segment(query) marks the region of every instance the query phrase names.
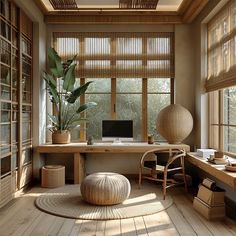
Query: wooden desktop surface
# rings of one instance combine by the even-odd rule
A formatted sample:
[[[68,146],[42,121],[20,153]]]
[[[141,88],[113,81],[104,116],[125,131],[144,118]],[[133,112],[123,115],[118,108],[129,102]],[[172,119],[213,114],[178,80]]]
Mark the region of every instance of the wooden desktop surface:
[[[119,144],[107,143],[95,143],[92,145],[88,145],[85,143],[73,143],[60,145],[56,144],[45,144],[39,145],[36,149],[37,152],[42,153],[58,153],[56,152],[63,153],[110,153],[108,152],[115,153],[141,153],[156,148],[178,148],[183,149],[187,152],[191,151],[189,145],[183,144],[169,144],[165,143],[155,144],[149,144],[145,142],[134,142],[132,143],[123,143]]]
[[[234,188],[236,188],[236,172],[232,172],[225,170],[225,165],[218,165],[209,163],[206,159],[207,158],[199,157],[196,152],[189,152],[191,153],[187,153],[187,158],[186,158],[189,162],[206,172],[228,185]]]
[[[150,144],[143,142],[136,142],[116,144],[111,143],[107,143],[95,143],[92,145],[87,145],[87,143],[73,143],[60,145],[56,144],[43,144],[36,147],[36,151],[41,154],[54,153],[72,153],[74,157],[74,183],[77,184],[81,183],[85,175],[86,175],[85,170],[85,157],[86,153],[143,153],[149,150],[153,149],[176,148],[183,149],[187,152],[191,151],[190,150],[190,146],[185,144],[169,144],[165,143],[157,144]]]

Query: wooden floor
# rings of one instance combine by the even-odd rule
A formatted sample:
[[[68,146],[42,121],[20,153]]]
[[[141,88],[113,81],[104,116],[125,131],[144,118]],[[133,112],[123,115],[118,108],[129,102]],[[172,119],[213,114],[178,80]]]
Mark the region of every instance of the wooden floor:
[[[39,187],[34,187],[28,192],[15,200],[0,210],[0,236],[13,235],[17,236],[24,235],[36,236],[43,235],[58,235],[62,236],[71,235],[87,236],[94,235],[98,236],[103,235],[109,235],[116,236],[121,235],[125,236],[136,235],[161,235],[165,236],[172,235],[184,235],[188,236],[195,235],[206,236],[211,235],[222,235],[226,236],[231,235],[236,235],[236,222],[228,218],[221,222],[217,221],[213,222],[206,220],[197,213],[196,213],[192,207],[191,196],[187,194],[181,189],[174,188],[167,192],[172,196],[174,201],[173,205],[165,211],[160,212],[156,214],[140,217],[119,220],[101,221],[82,220],[68,219],[47,214],[38,210],[34,205],[34,199],[46,190]]]

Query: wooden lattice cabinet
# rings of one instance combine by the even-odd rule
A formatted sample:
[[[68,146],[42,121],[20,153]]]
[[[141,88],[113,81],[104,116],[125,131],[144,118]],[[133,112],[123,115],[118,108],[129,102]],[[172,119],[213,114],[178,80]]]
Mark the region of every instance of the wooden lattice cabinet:
[[[32,174],[32,79],[32,23],[24,13],[13,2],[6,0],[0,0],[0,75],[0,105],[1,109],[0,116],[0,207],[4,205],[14,197],[14,193],[19,189],[23,187],[30,182]]]

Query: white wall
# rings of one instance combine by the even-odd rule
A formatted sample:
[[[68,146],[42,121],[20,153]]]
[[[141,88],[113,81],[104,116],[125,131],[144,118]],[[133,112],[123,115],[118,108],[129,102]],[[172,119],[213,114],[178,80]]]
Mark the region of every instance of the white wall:
[[[194,70],[195,66],[194,57],[194,43],[196,43],[192,40],[191,33],[191,25],[184,24],[180,24],[175,26],[175,103],[180,104],[186,108],[190,111],[195,121],[195,107],[194,87],[194,83],[195,75]],[[194,145],[195,122],[194,123],[194,127],[190,135],[183,142],[190,145],[192,149]]]
[[[44,22],[44,17],[40,10],[37,7],[32,0],[17,0],[16,3],[27,15],[33,22],[33,147],[34,147],[41,143],[45,142],[46,113],[45,90],[43,81],[41,77],[42,73],[45,69],[46,55],[46,26]],[[38,178],[39,172],[39,168],[41,165],[40,160],[36,153],[34,153],[33,162],[34,175]]]

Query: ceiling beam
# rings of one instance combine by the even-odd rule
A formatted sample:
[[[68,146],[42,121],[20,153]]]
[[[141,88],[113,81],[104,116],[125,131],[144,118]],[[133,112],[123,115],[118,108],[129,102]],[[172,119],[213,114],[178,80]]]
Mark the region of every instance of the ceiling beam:
[[[151,14],[145,15],[112,15],[104,14],[100,15],[90,14],[92,15],[87,14],[81,15],[65,15],[60,14],[62,15],[46,15],[45,18],[45,22],[48,24],[178,24],[182,23],[181,17],[177,15],[149,15]]]
[[[210,0],[194,0],[190,6],[186,9],[182,16],[182,19],[183,23],[191,23],[197,16],[206,5],[209,1]]]
[[[181,4],[178,9],[178,11],[177,11],[179,15],[183,15],[183,14],[187,9],[190,5],[191,3],[192,5],[193,0],[183,0]]]

